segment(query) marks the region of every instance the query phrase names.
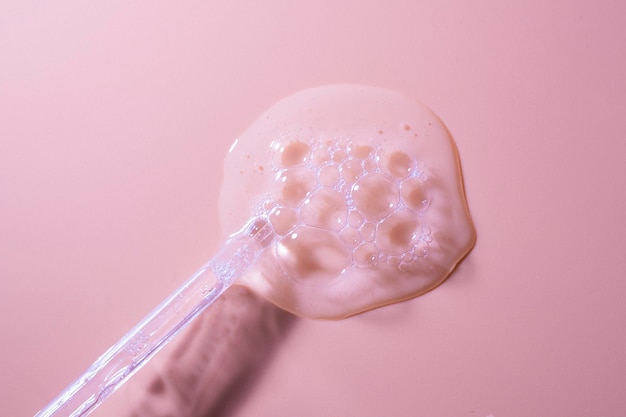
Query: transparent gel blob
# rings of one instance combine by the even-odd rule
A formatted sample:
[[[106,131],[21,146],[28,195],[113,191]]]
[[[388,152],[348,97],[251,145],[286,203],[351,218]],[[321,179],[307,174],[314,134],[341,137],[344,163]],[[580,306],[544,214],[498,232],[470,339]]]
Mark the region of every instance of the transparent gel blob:
[[[475,233],[465,200],[459,162],[455,144],[442,122],[426,107],[400,94],[384,89],[351,85],[336,85],[305,90],[276,103],[238,138],[226,158],[224,183],[220,196],[220,222],[225,233],[236,231],[253,219],[267,220],[274,232],[273,240],[254,267],[239,281],[284,309],[306,317],[336,319],[417,296],[439,285],[474,245]]]

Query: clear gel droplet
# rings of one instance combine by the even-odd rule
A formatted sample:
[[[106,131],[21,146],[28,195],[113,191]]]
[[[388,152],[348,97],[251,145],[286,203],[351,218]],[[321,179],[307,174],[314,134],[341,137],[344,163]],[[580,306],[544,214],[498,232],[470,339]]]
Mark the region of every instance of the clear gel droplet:
[[[240,281],[279,306],[306,317],[340,318],[418,295],[438,286],[474,244],[475,234],[465,203],[456,149],[447,129],[429,109],[397,93],[370,87],[341,85],[304,90],[274,105],[243,134],[225,161],[225,179],[220,201],[222,227],[226,232],[237,230],[254,216],[269,221],[274,236],[254,267]]]

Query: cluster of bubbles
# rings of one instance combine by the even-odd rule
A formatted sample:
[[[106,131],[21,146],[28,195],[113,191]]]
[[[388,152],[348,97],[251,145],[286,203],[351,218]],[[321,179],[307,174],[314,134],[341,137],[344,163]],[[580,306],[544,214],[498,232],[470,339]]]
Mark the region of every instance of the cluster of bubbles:
[[[309,239],[306,245],[317,244],[330,248],[327,261],[337,263],[336,272],[340,272],[347,267],[368,268],[383,262],[405,272],[421,258],[427,255],[432,240],[431,231],[423,222],[423,215],[428,210],[431,199],[423,173],[418,168],[417,162],[410,155],[391,145],[374,147],[349,140],[313,140],[309,142],[286,138],[272,143],[272,163],[273,177],[270,191],[260,204],[257,214],[268,219],[279,241],[286,251],[296,248],[298,239]],[[287,269],[298,275],[298,265],[287,265]]]

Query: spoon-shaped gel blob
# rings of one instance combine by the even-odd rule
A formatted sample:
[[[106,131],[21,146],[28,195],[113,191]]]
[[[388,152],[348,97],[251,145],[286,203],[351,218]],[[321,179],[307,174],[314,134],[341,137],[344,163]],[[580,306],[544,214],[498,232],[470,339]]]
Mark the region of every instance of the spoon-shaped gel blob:
[[[220,197],[220,217],[223,231],[237,230],[252,219],[264,219],[273,228],[274,240],[239,281],[284,309],[306,317],[336,319],[417,296],[439,285],[474,245],[475,233],[465,201],[458,155],[452,138],[439,118],[426,107],[397,93],[383,89],[350,85],[339,85],[315,88],[296,93],[271,107],[236,140],[225,160],[225,180]]]

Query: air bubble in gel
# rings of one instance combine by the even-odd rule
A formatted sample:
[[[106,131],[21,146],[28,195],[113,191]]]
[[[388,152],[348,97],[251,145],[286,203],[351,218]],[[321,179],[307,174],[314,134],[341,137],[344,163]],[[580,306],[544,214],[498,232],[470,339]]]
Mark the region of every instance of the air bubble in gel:
[[[319,173],[319,181],[322,186],[333,187],[337,185],[341,177],[341,174],[338,168],[334,165],[326,165],[321,167]]]
[[[306,168],[294,168],[284,170],[277,172],[271,188],[273,197],[278,203],[294,207],[300,205],[311,191],[317,182],[315,173]]]
[[[297,211],[292,208],[286,207],[282,207],[278,206],[273,208],[269,213],[269,221],[275,233],[279,235],[285,235],[294,229],[297,225],[299,221]]]
[[[411,250],[419,237],[418,232],[418,219],[414,214],[406,210],[402,210],[395,212],[380,222],[377,227],[376,236],[376,241],[377,245],[385,254],[394,255],[400,255]]]
[[[401,183],[401,192],[402,198],[407,207],[420,212],[428,207],[429,200],[427,186],[423,181],[417,178],[411,178]]]
[[[284,140],[275,141],[272,146],[273,154],[273,161],[276,166],[281,167],[290,167],[300,165],[306,162],[308,158],[310,150],[309,146],[305,143],[298,140]]]
[[[414,172],[416,161],[406,153],[400,150],[391,148],[383,148],[379,150],[377,157],[382,170],[395,178],[400,179],[406,178]]]
[[[351,196],[357,209],[367,220],[376,222],[381,220],[393,212],[397,207],[399,200],[398,184],[386,176],[379,173],[370,173],[358,180],[352,188]]]
[[[340,192],[327,188],[322,188],[311,193],[310,197],[306,199],[300,210],[301,218],[304,224],[323,229],[337,231],[345,226],[348,212],[348,208],[345,198]]]
[[[286,274],[296,280],[308,285],[317,285],[331,282],[338,279],[350,262],[349,250],[337,235],[327,230],[312,227],[305,226],[295,229],[290,235],[278,240],[276,252],[278,262]]]
[[[363,169],[360,162],[360,161],[349,159],[341,164],[341,170],[342,176],[345,181],[349,183],[354,183],[359,177],[362,173]]]
[[[222,228],[233,231],[254,216],[268,219],[275,236],[270,246],[241,282],[283,308],[307,317],[340,318],[419,295],[439,285],[474,244],[475,234],[464,198],[459,165],[454,143],[440,120],[424,106],[391,91],[368,87],[343,85],[304,90],[274,105],[240,137],[225,161],[227,180],[220,198]],[[269,168],[262,170],[253,169],[260,164]]]
[[[354,261],[357,267],[365,268],[370,267],[375,265],[379,256],[378,252],[378,248],[374,244],[370,243],[363,243],[355,249],[354,254]]]
[[[361,226],[360,230],[363,240],[368,242],[373,241],[376,237],[376,226],[372,223],[366,223]]]

